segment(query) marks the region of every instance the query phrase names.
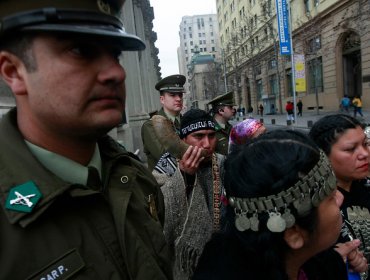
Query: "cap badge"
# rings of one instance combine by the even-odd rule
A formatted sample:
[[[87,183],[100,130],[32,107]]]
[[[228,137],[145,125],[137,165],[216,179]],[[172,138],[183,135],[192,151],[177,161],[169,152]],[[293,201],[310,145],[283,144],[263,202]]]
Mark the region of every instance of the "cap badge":
[[[100,11],[106,14],[111,14],[111,10],[110,5],[103,0],[97,0],[97,4]]]
[[[40,199],[42,195],[36,185],[31,181],[21,184],[11,189],[7,198],[6,203],[6,209],[7,209],[19,212],[23,212],[30,213],[34,207]]]

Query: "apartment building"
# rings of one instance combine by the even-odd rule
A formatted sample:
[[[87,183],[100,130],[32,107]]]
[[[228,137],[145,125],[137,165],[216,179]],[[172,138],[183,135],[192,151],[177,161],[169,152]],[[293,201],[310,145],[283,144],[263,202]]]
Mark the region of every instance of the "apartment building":
[[[293,88],[295,88],[296,98],[303,100],[304,110],[316,110],[331,111],[338,110],[341,98],[345,95],[351,97],[358,95],[362,97],[365,108],[370,106],[370,0],[287,0],[290,13],[290,23],[294,56],[281,55],[278,38],[275,0],[216,0],[221,47],[225,53],[226,69],[228,84],[232,85],[238,102],[243,108],[250,105],[255,108],[261,103],[264,105],[266,113],[284,112],[285,102],[293,100]],[[293,76],[300,79],[292,83]]]
[[[205,14],[205,15],[183,16],[179,27],[180,45],[177,52],[178,56],[180,74],[187,76],[187,82],[185,85],[185,89],[187,90],[186,101],[188,107],[190,106],[194,107],[194,102],[203,101],[202,93],[205,89],[199,86],[199,83],[195,81],[194,77],[197,76],[197,81],[207,79],[206,76],[200,78],[200,76],[203,71],[208,72],[206,64],[217,62],[220,63],[221,57],[217,16],[216,14]],[[202,70],[198,69],[200,64],[203,64]],[[188,81],[193,81],[193,84],[192,84]],[[192,92],[196,90],[199,92]]]

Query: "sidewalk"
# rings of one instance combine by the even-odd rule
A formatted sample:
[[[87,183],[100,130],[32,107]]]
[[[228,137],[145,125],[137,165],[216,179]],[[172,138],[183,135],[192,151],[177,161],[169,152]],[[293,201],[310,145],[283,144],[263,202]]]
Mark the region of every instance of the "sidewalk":
[[[291,124],[290,127],[294,127],[306,129],[309,129],[311,125],[323,116],[332,114],[341,113],[340,111],[324,112],[320,111],[318,116],[316,110],[312,111],[303,112],[302,117],[297,115],[297,119],[294,124]],[[260,120],[262,119],[265,125],[270,126],[270,125],[281,126],[287,127],[287,115],[285,114],[266,115],[262,116],[253,113],[253,118]],[[370,110],[363,110],[363,117],[357,115],[356,118],[362,122],[369,124],[370,122]],[[236,116],[235,119],[232,123],[236,123],[242,120],[241,116],[239,119]],[[353,116],[353,111],[351,111],[350,115]],[[249,116],[244,116],[243,120],[244,119]]]

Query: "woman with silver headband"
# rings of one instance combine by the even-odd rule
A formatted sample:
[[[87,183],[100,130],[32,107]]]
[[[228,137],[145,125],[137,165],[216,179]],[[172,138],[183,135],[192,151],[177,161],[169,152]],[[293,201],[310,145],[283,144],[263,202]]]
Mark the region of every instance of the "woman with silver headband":
[[[330,248],[337,241],[342,221],[339,208],[344,197],[336,190],[336,181],[327,157],[306,135],[295,131],[275,130],[261,135],[242,147],[241,150],[229,155],[225,167],[225,185],[228,202],[226,219],[229,224],[224,231],[215,234],[205,247],[193,279],[265,279],[347,279],[345,263],[342,256],[346,256],[348,248],[341,248],[341,254]],[[322,250],[326,253],[318,255]]]
[[[370,257],[370,191],[367,178],[369,171],[369,157],[368,140],[364,132],[364,125],[358,120],[348,115],[342,114],[335,114],[322,117],[316,122],[311,129],[309,135],[326,154],[330,161],[337,180],[337,184],[338,190],[344,195],[344,199],[341,209],[344,221],[338,242],[345,242],[349,240],[358,239],[361,243],[359,249],[360,254],[364,254],[366,258],[363,258],[363,264],[355,267],[349,267],[356,272],[361,273],[361,279],[370,279],[367,275],[367,263]]]

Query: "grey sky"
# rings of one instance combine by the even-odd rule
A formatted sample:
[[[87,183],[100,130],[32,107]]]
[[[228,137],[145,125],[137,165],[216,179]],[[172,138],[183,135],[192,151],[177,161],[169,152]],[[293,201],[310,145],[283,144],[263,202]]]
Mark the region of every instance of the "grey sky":
[[[205,14],[216,14],[216,0],[150,0],[150,3],[154,10],[154,21],[153,19],[154,30],[157,34],[158,39],[155,44],[159,51],[159,55],[162,77],[178,73],[179,73],[177,55],[177,49],[179,46],[179,26],[183,16],[189,16]]]

